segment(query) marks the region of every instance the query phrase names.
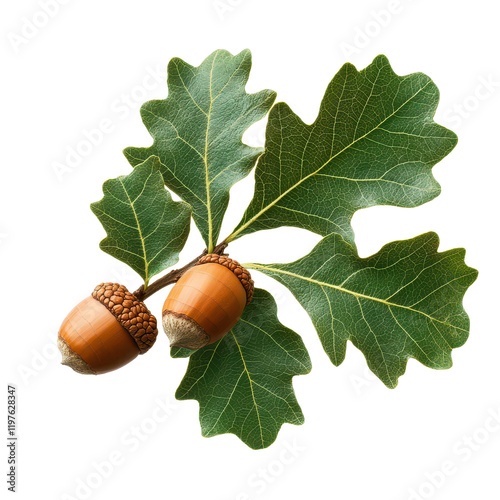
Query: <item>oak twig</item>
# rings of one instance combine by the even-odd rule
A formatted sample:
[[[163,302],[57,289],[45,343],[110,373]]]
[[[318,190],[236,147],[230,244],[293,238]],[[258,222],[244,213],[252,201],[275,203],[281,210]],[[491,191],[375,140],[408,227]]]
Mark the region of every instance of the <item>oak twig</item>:
[[[201,258],[208,253],[206,248],[200,255],[181,268],[173,270],[149,285],[146,290],[142,284],[134,293],[138,300],[143,301],[158,291],[167,286],[175,283],[179,280],[181,276],[191,268],[194,267]],[[212,253],[220,255],[223,253],[228,244],[226,242],[222,242],[214,248]]]

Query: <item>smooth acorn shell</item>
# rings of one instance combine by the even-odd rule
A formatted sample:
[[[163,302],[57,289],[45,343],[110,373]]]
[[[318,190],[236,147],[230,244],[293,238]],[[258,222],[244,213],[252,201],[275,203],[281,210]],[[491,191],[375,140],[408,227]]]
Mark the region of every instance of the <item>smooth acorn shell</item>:
[[[205,263],[191,268],[179,279],[170,292],[163,306],[163,327],[169,338],[172,346],[196,349],[219,340],[230,331],[240,318],[247,302],[247,294],[242,284],[236,275],[228,268],[216,263]]]
[[[90,296],[78,304],[67,316],[60,327],[58,343],[60,349],[63,354],[63,359],[62,363],[70,366],[79,373],[100,374],[114,370],[123,366],[137,357],[140,352],[138,345],[107,307],[97,300]]]

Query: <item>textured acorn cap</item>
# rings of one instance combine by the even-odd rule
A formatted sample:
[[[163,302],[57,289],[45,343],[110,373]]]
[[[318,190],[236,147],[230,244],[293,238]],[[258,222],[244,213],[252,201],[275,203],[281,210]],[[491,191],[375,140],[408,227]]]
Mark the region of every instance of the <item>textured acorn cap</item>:
[[[92,293],[92,297],[106,306],[135,341],[142,355],[149,350],[156,340],[158,332],[156,319],[150,312],[144,303],[140,301],[122,285],[108,282],[99,284]]]
[[[223,266],[232,271],[240,281],[246,291],[247,297],[247,305],[251,302],[254,292],[254,283],[249,272],[235,260],[228,257],[229,256],[214,254],[208,254],[201,258],[196,265],[199,265],[207,263],[215,263]]]

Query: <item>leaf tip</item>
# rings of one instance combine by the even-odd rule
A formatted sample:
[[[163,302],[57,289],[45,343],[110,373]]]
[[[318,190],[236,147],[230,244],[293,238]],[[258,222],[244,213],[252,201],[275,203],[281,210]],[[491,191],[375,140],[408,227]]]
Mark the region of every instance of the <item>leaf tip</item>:
[[[382,66],[390,66],[390,64],[389,60],[387,56],[383,54],[379,54],[373,59],[372,64],[374,64]]]
[[[244,58],[248,57],[251,61],[252,57],[252,53],[250,49],[248,48],[246,48],[242,50],[238,55],[242,55]]]

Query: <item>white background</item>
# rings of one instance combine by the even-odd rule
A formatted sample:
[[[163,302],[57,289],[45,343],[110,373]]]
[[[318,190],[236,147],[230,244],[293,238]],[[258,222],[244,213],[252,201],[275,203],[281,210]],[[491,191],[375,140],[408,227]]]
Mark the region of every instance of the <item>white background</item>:
[[[3,366],[7,366],[6,382],[17,384],[19,397],[19,454],[18,499],[114,498],[193,499],[215,500],[333,498],[346,500],[499,499],[500,426],[484,428],[500,410],[498,223],[500,72],[497,2],[442,0],[319,1],[221,0],[171,1],[67,0],[46,20],[38,0],[1,2],[1,107],[2,127],[0,240]],[[252,451],[231,434],[205,439],[200,436],[197,401],[176,402],[173,396],[188,361],[170,359],[166,337],[161,332],[154,350],[120,370],[100,377],[81,376],[61,366],[53,344],[62,318],[101,281],[119,281],[133,290],[140,284],[139,276],[97,248],[105,233],[88,205],[102,197],[102,181],[131,171],[121,152],[127,146],[148,146],[152,141],[140,120],[138,108],[143,101],[166,96],[166,84],[146,78],[150,71],[164,72],[170,57],[178,56],[197,66],[211,51],[222,47],[234,53],[250,47],[254,61],[248,92],[271,88],[307,122],[313,121],[326,85],[347,59],[362,69],[379,53],[386,53],[398,75],[421,71],[431,76],[442,92],[437,120],[459,134],[459,146],[433,170],[442,187],[442,196],[418,209],[379,207],[358,212],[354,218],[357,245],[363,257],[375,252],[385,243],[433,230],[441,236],[441,250],[465,246],[467,263],[481,272],[463,301],[472,321],[468,344],[454,352],[454,368],[435,372],[411,360],[396,390],[390,390],[368,373],[362,354],[349,344],[346,362],[337,369],[329,362],[305,313],[285,289],[255,272],[255,282],[275,294],[281,321],[302,334],[314,364],[310,375],[294,378],[294,387],[307,421],[303,426],[284,425],[275,444],[263,451]],[[308,252],[320,237],[290,228],[248,236],[230,245],[231,256],[242,262],[288,262]],[[109,126],[100,143],[68,173],[58,177],[53,168],[104,119]],[[222,237],[236,225],[252,195],[252,175],[234,187]],[[186,263],[204,248],[194,226],[181,260]],[[246,133],[249,144],[263,144],[263,122]],[[158,293],[148,303],[153,312],[159,313],[166,293]],[[101,464],[115,458],[113,470]],[[453,472],[445,476],[438,472],[444,467]],[[171,404],[168,417],[161,405]],[[41,27],[27,27],[33,20]]]

